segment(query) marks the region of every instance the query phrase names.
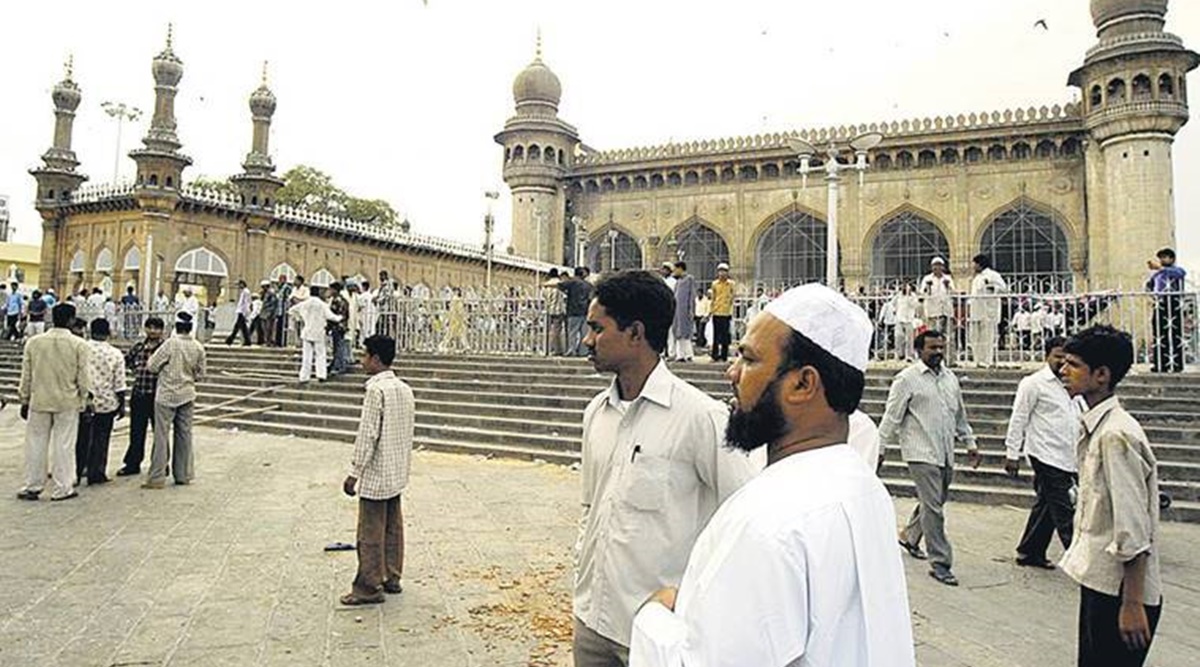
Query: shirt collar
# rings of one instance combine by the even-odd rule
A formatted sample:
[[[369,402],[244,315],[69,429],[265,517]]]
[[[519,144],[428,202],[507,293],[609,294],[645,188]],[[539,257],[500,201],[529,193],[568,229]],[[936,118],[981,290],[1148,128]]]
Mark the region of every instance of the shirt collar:
[[[378,382],[387,379],[396,377],[393,369],[386,369],[388,370],[381,371],[370,377],[365,383],[367,387],[369,387]]]
[[[637,399],[644,398],[665,408],[670,408],[671,404],[672,385],[675,378],[664,361],[660,360],[647,379]],[[618,407],[621,401],[618,385],[618,381],[615,377],[609,389],[608,404],[613,407]]]
[[[1044,365],[1036,374],[1037,378],[1045,382],[1061,384],[1061,380],[1055,375],[1048,365]]]
[[[1082,421],[1085,431],[1089,436],[1094,433],[1100,424],[1109,413],[1120,406],[1118,398],[1114,395],[1105,400],[1093,407],[1083,414]]]

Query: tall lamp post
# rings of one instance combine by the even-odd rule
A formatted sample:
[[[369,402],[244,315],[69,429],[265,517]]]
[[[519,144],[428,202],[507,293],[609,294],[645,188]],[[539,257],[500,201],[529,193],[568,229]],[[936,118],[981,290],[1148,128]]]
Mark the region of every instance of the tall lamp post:
[[[825,178],[827,185],[827,254],[826,285],[836,289],[838,282],[838,199],[841,165],[838,155],[847,147],[855,153],[855,162],[844,167],[857,171],[859,175],[859,184],[862,185],[863,176],[869,165],[867,161],[868,151],[878,145],[884,139],[881,133],[867,133],[856,137],[841,145],[832,140],[826,148],[821,151],[807,141],[797,138],[788,139],[788,144],[792,151],[796,153],[800,160],[800,171],[803,181],[802,187],[807,187],[807,176],[811,169],[811,161],[817,154],[823,154]]]
[[[111,117],[117,120],[117,132],[114,156],[113,185],[117,183],[119,175],[119,163],[121,151],[122,128],[124,121],[135,121],[142,116],[142,111],[136,107],[128,106],[122,102],[105,101],[101,105],[102,109]]]
[[[572,216],[571,221],[575,231],[575,248],[574,267],[584,266],[585,261],[587,243],[586,238],[587,231],[585,222],[580,216]]]
[[[602,245],[608,250],[609,263],[609,272],[615,272],[616,268],[616,243],[621,233],[616,229],[610,227],[606,234],[606,238]]]
[[[494,225],[495,223],[493,213],[493,202],[499,198],[499,192],[493,191],[488,191],[484,193],[487,203],[487,211],[484,221],[486,266],[485,287],[490,291],[492,286],[493,258],[494,247],[493,240]]]

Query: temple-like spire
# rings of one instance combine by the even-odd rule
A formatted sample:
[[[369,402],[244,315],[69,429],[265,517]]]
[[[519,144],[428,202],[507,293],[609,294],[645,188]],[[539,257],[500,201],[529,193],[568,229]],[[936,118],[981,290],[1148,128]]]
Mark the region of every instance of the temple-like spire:
[[[148,132],[142,141],[145,148],[131,151],[130,156],[138,163],[138,183],[145,186],[173,189],[180,188],[183,168],[191,164],[191,159],[179,151],[182,145],[177,133],[174,103],[184,71],[183,63],[173,50],[173,24],[168,24],[165,48],[152,59],[152,73],[155,83],[155,105]]]
[[[275,168],[269,153],[269,140],[270,124],[278,102],[267,84],[268,61],[263,62],[260,86],[252,92],[249,98],[249,106],[252,113],[253,132],[251,149],[243,163],[243,172],[233,177],[233,181],[240,187],[245,205],[252,207],[270,208],[276,191],[284,182],[273,174]]]
[[[38,196],[39,206],[52,206],[68,197],[87,177],[75,170],[79,163],[72,148],[73,123],[76,111],[82,99],[80,88],[73,80],[73,57],[69,55],[64,64],[64,77],[52,89],[52,100],[54,104],[55,124],[52,146],[42,155],[43,166],[29,172],[38,180]]]

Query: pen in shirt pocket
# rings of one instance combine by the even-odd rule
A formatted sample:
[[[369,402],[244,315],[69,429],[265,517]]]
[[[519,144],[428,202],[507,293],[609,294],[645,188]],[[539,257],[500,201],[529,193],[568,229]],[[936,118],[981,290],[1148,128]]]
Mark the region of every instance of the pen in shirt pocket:
[[[640,445],[635,445],[632,451],[631,458],[631,464],[635,461],[637,455],[640,453],[641,449]]]

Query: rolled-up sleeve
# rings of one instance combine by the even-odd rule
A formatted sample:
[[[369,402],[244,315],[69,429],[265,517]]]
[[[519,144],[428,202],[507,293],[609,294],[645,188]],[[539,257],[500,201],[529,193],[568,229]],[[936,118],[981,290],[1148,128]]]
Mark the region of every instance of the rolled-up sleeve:
[[[1149,503],[1157,502],[1157,498],[1150,498],[1148,484],[1149,464],[1140,454],[1129,440],[1118,432],[1104,436],[1100,441],[1102,469],[1112,498],[1113,526],[1111,538],[1104,551],[1121,562],[1126,562],[1150,550],[1152,545],[1153,525]]]

